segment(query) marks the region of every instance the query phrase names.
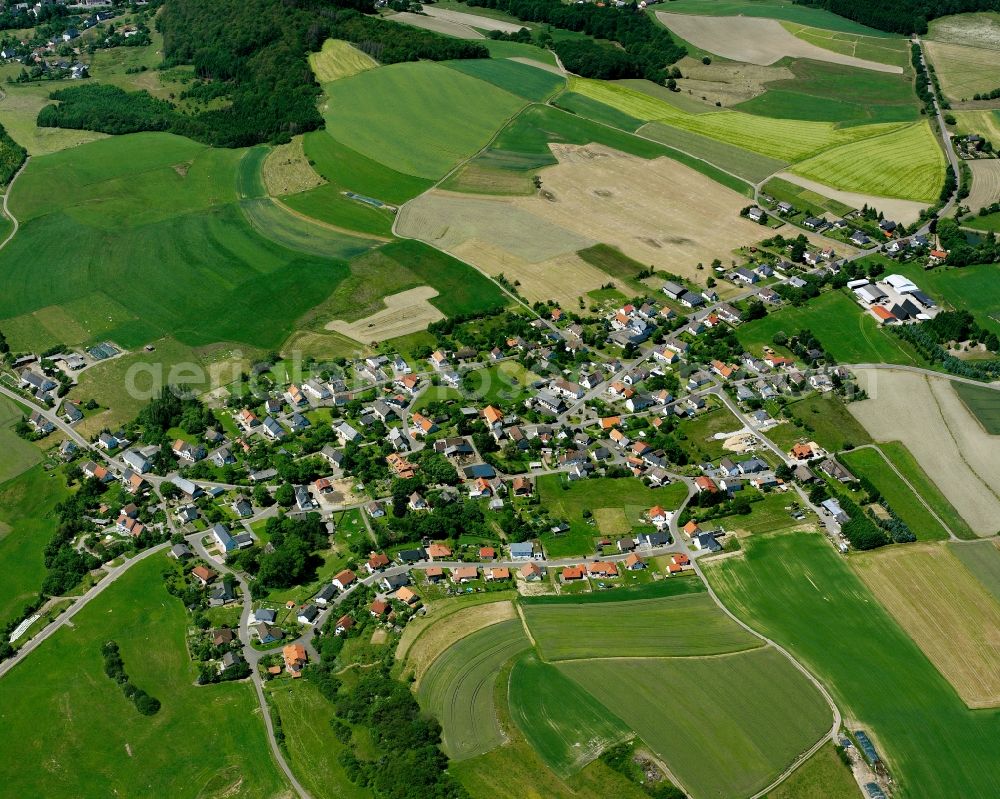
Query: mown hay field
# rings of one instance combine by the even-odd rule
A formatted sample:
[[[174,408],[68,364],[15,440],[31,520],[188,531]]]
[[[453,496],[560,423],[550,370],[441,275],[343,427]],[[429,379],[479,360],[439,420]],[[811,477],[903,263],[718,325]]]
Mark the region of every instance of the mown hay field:
[[[902,72],[902,66],[870,60],[818,45],[805,37],[797,37],[777,20],[740,16],[720,16],[690,15],[657,11],[656,18],[666,27],[696,47],[734,61],[763,65],[769,65],[787,57],[826,61],[879,72]]]
[[[896,131],[905,127],[900,122],[839,128],[828,122],[813,122],[790,119],[775,119],[727,110],[703,114],[690,114],[648,95],[622,85],[593,80],[574,78],[568,83],[571,90],[612,106],[633,117],[648,121],[657,121],[744,148],[773,158],[790,162],[808,158],[830,148]]]
[[[912,545],[904,547],[888,547],[874,553],[851,559],[851,564],[875,596],[917,644],[971,709],[1000,706],[1000,604],[948,548],[940,545]]]
[[[682,657],[742,651],[760,646],[760,641],[723,614],[707,594],[699,594],[609,603],[590,603],[578,605],[528,605],[524,610],[526,621],[542,656],[551,661],[615,657]]]
[[[378,66],[378,62],[356,48],[346,41],[334,39],[327,39],[319,52],[310,54],[309,62],[318,82],[322,84],[334,81],[338,79],[348,77]]]
[[[303,149],[303,137],[295,136],[290,142],[274,147],[268,154],[263,163],[262,176],[268,195],[279,197],[304,192],[322,185],[326,182],[310,165]]]
[[[982,585],[1000,603],[1000,543],[1000,539],[993,539],[984,541],[960,542],[953,542],[948,545],[951,552],[976,578]]]
[[[871,481],[891,507],[910,528],[919,541],[942,540],[948,538],[948,531],[941,525],[921,502],[920,499],[892,469],[878,450],[871,448],[863,448],[844,453],[839,457],[856,476],[862,476]]]
[[[719,657],[674,659],[665,658],[569,661],[557,666],[631,726],[651,750],[664,760],[683,788],[693,796],[718,797],[749,796],[768,785],[799,756],[829,731],[833,713],[818,690],[779,652],[770,646],[747,652]],[[706,751],[719,751],[726,756],[706,757]]]
[[[857,369],[858,384],[866,390],[869,398],[849,405],[850,410],[877,441],[899,440],[903,443],[976,533],[980,535],[991,535],[997,532],[997,520],[1000,516],[1000,438],[984,435],[979,423],[959,397],[947,379],[894,371]]]
[[[990,110],[961,110],[953,112],[957,120],[956,132],[962,134],[977,133],[990,140],[996,150],[1000,151],[1000,111]]]
[[[789,162],[784,160],[773,158],[687,130],[656,122],[644,124],[638,132],[642,135],[706,160],[725,170],[755,183],[783,169]]]
[[[1000,159],[987,159],[967,162],[972,174],[972,184],[970,193],[965,203],[974,212],[981,208],[1000,201]]]
[[[950,43],[925,39],[924,46],[930,61],[936,71],[943,92],[951,102],[971,101],[976,93],[989,92],[997,88],[998,73],[997,64],[1000,57],[1000,48],[991,48]]]
[[[556,667],[541,660],[532,652],[525,652],[515,663],[509,679],[509,703],[511,716],[528,742],[546,764],[560,777],[569,777],[598,757],[605,748],[631,736],[631,730],[614,712],[599,705],[590,694]]]
[[[328,134],[339,141],[348,144],[362,154],[399,172],[433,180],[441,178],[461,160],[475,154],[525,104],[524,100],[490,84],[439,64],[426,62],[397,64],[366,72],[325,85],[328,101],[325,106]]]
[[[565,86],[566,81],[563,76],[509,59],[471,59],[446,62],[447,66],[469,76],[482,80],[508,92],[534,102],[543,102]]]
[[[713,562],[706,567],[707,578],[728,608],[747,622],[791,651],[827,686],[844,714],[870,735],[896,781],[896,795],[910,799],[938,799],[944,795],[984,799],[1000,794],[1000,776],[991,765],[995,760],[993,742],[1000,733],[1000,713],[969,710],[949,684],[821,534],[797,533],[747,538],[743,541],[744,557]],[[947,770],[940,769],[942,757],[950,764]]]
[[[269,750],[264,725],[252,686],[245,682],[197,687],[197,672],[184,643],[189,618],[182,602],[168,594],[160,573],[169,566],[166,557],[160,554],[135,565],[73,619],[73,627],[63,627],[0,681],[0,701],[6,718],[0,737],[6,755],[0,762],[0,771],[6,791],[14,796],[35,791],[39,773],[46,773],[44,794],[53,799],[108,795],[193,798],[237,794],[255,799],[269,799],[289,789]],[[153,718],[139,714],[116,682],[105,675],[100,647],[113,638],[120,646],[126,670],[133,683],[161,701],[161,710]]]
[[[945,163],[943,155],[929,123],[921,122],[884,135],[849,144],[829,150],[792,167],[792,172],[838,189],[865,194],[931,202],[936,200],[943,184]]]
[[[488,752],[503,743],[503,736],[494,705],[494,689],[503,664],[531,646],[519,620],[515,619],[497,623],[467,636],[450,647],[436,659],[426,672],[419,688],[418,697],[422,706],[440,720],[443,730],[443,748],[452,761],[459,761]]]

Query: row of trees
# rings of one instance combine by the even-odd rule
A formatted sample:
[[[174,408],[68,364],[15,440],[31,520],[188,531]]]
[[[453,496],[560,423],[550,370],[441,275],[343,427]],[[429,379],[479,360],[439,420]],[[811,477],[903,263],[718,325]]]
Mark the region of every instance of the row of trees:
[[[928,21],[939,17],[966,12],[1000,10],[1000,0],[936,0],[932,4],[926,0],[883,0],[876,2],[869,0],[792,0],[796,4],[822,8],[841,16],[879,30],[906,34],[915,33],[922,34],[928,31]]]
[[[121,686],[126,698],[130,699],[141,714],[148,716],[155,715],[161,707],[160,701],[134,685],[130,680],[126,672],[118,644],[114,641],[109,641],[102,646],[102,654],[104,658],[104,670],[107,676],[115,681]]]
[[[594,42],[567,40],[552,43],[552,47],[570,71],[589,77],[601,78],[642,77],[663,85],[670,77],[669,66],[686,55],[686,48],[675,41],[667,30],[633,5],[621,9],[592,3],[566,4],[558,0],[465,0],[469,6],[497,9],[524,21],[547,23],[561,29],[585,33],[592,37],[617,43],[622,49],[599,45]]]

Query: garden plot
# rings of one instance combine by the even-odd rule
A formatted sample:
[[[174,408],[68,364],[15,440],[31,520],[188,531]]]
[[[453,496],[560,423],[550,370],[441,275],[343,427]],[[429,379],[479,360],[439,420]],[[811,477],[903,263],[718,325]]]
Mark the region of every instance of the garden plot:
[[[902,73],[902,68],[834,52],[795,37],[776,20],[738,16],[730,17],[717,17],[656,12],[657,19],[668,28],[697,47],[732,60],[762,65],[770,65],[785,57],[808,58],[883,72]]]
[[[901,440],[934,482],[978,535],[996,534],[1000,517],[1000,437],[987,435],[946,379],[886,370],[856,369],[859,383],[867,392],[870,398],[847,406],[875,439],[882,441]]]

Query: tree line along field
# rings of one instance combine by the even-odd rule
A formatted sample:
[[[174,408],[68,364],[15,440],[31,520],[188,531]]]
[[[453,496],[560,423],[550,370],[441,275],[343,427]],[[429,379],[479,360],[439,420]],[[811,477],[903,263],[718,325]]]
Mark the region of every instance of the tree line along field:
[[[841,454],[840,458],[855,475],[865,477],[875,486],[891,507],[921,541],[943,540],[948,538],[948,532],[922,502],[920,497],[894,471],[878,449],[870,446]]]
[[[196,671],[185,648],[186,611],[179,600],[167,594],[160,574],[167,562],[162,554],[138,563],[74,618],[72,628],[65,626],[0,681],[0,701],[6,717],[0,738],[6,754],[0,763],[0,775],[11,794],[37,792],[39,779],[45,780],[44,795],[54,798],[87,796],[218,797],[234,794],[268,799],[288,789],[269,750],[256,696],[248,682],[195,687]],[[101,646],[111,638],[119,643],[127,671],[134,683],[162,701],[162,709],[153,717],[140,715],[115,682],[104,674]]]
[[[954,688],[965,704],[972,708],[994,708],[1000,705],[1000,603],[953,554],[954,550],[940,545],[925,544],[902,547],[889,547],[877,552],[851,559],[852,565],[867,586]]]
[[[843,712],[869,733],[892,772],[900,797],[992,797],[1000,791],[1000,776],[991,765],[994,759],[992,743],[1000,729],[1000,713],[969,710],[940,674],[821,534],[795,533],[751,538],[744,541],[744,557],[710,563],[705,573],[724,604],[739,617],[790,650],[828,687]],[[949,769],[940,769],[940,762],[949,762]]]

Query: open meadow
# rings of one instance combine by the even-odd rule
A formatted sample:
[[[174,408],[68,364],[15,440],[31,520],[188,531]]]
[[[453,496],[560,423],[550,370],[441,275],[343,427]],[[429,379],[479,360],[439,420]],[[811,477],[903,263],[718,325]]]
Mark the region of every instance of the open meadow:
[[[310,54],[309,63],[319,83],[327,83],[342,78],[348,77],[378,66],[376,61],[344,40],[329,39],[324,42],[320,51]]]
[[[897,787],[896,796],[905,798],[955,796],[986,799],[1000,793],[1000,775],[990,766],[994,759],[992,742],[1000,730],[1000,712],[969,710],[947,682],[821,534],[792,533],[744,539],[744,557],[711,562],[706,568],[706,577],[727,607],[748,623],[789,649],[828,687],[850,724],[850,729],[863,729],[871,736],[882,758],[887,762]],[[952,765],[945,771],[938,766],[943,758]]]
[[[981,427],[947,379],[887,370],[857,370],[858,384],[866,390],[869,398],[849,405],[850,410],[877,441],[899,440],[903,443],[975,532],[980,535],[991,535],[997,532],[1000,515],[1000,437],[984,435]]]
[[[693,796],[716,797],[750,796],[768,785],[796,758],[829,731],[833,714],[820,693],[775,648],[763,647],[753,651],[719,657],[687,658],[604,659],[563,662],[557,667],[599,699],[610,710],[614,710],[668,766],[683,788]],[[705,757],[710,750],[725,754],[719,757]]]
[[[509,700],[511,716],[523,735],[542,760],[560,777],[568,778],[598,757],[604,749],[631,737],[633,731],[612,712],[598,706],[587,692],[556,667],[539,659],[534,653],[526,652],[515,662],[509,678]]]
[[[40,445],[24,440],[14,432],[14,427],[29,414],[18,404],[3,395],[0,399],[0,450],[4,454],[0,458],[0,484],[17,476],[30,468],[42,459]]]
[[[1000,703],[1000,603],[953,554],[953,550],[941,544],[891,547],[852,558],[851,565],[876,597],[917,644],[970,708],[997,707]]]
[[[890,466],[879,450],[871,446],[840,454],[840,459],[855,476],[867,478],[878,490],[893,510],[907,525],[920,541],[942,540],[948,538],[948,532],[936,518],[922,500],[922,495],[914,492]]]
[[[543,657],[550,661],[619,657],[653,658],[658,657],[689,657],[742,651],[760,646],[760,641],[723,614],[707,594],[689,594],[676,596],[606,603],[590,601],[579,604],[531,604],[524,608],[525,619]]]
[[[443,730],[443,748],[452,761],[459,761],[486,753],[503,743],[503,734],[494,709],[494,687],[504,664],[530,646],[520,621],[515,619],[500,622],[470,634],[455,643],[436,659],[424,675],[418,693],[420,705],[440,720]]]
[[[924,40],[925,49],[931,63],[934,67],[943,92],[951,102],[971,101],[976,93],[988,93],[997,88],[997,60],[1000,55],[1000,14],[963,15],[936,22]],[[968,19],[971,27],[958,24],[962,19]],[[979,25],[974,20],[986,21]]]
[[[18,615],[29,601],[37,596],[47,573],[44,563],[44,549],[55,533],[57,521],[53,511],[54,505],[67,497],[68,493],[62,478],[37,465],[0,485],[0,564],[6,575],[0,583],[0,626]]]
[[[902,67],[861,58],[821,47],[804,38],[796,37],[777,20],[751,17],[690,15],[657,11],[656,18],[669,29],[698,48],[732,60],[768,66],[785,57],[803,58],[840,64],[881,72],[902,72]]]
[[[767,799],[858,799],[858,786],[850,770],[840,759],[832,742],[827,742],[786,780],[767,794]]]
[[[785,307],[763,318],[740,326],[736,336],[749,351],[759,354],[764,346],[773,346],[774,335],[780,331],[790,336],[803,329],[810,329],[827,351],[840,363],[864,363],[879,362],[918,365],[920,361],[914,352],[888,332],[882,329],[871,315],[863,313],[857,304],[842,291],[834,290],[823,294],[802,307]]]
[[[35,792],[40,778],[45,780],[45,795],[50,798],[117,795],[203,799],[236,795],[269,799],[286,791],[286,784],[270,754],[256,696],[248,682],[195,687],[196,670],[185,648],[186,613],[180,600],[168,595],[160,575],[167,562],[163,555],[138,563],[65,626],[0,681],[0,715],[4,723],[0,739],[7,754],[0,763],[5,790],[17,794]],[[104,674],[100,646],[111,638],[119,644],[127,673],[133,682],[163,703],[155,717],[141,716],[116,683]]]

